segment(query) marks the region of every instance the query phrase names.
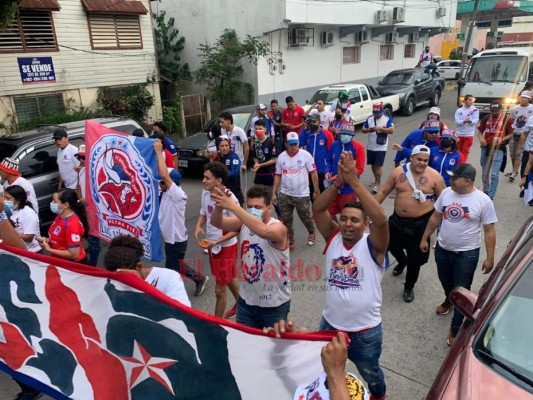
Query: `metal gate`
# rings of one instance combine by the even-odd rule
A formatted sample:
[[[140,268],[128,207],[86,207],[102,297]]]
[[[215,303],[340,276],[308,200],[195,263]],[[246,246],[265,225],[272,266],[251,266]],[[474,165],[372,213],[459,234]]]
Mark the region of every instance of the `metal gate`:
[[[185,137],[201,130],[211,118],[209,100],[202,94],[194,94],[188,95],[181,96],[182,112],[182,122],[183,120],[181,136]]]

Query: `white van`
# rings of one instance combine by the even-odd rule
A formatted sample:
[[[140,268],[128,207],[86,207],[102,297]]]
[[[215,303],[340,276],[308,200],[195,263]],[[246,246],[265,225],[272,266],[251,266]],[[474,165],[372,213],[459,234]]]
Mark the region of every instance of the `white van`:
[[[517,103],[519,94],[527,82],[533,80],[533,43],[531,47],[505,47],[482,51],[473,56],[470,62],[464,78],[460,80],[457,100],[458,106],[462,105],[465,95],[470,94],[476,98],[474,105],[483,113],[489,113],[491,101],[500,100],[506,110]]]

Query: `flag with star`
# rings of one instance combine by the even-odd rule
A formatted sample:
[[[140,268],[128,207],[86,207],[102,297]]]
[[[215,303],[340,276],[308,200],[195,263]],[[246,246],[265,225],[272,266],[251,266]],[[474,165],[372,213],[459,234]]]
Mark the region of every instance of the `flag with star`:
[[[146,257],[154,261],[163,261],[163,250],[158,221],[159,197],[159,183],[157,161],[153,146],[154,140],[126,135],[106,127],[93,120],[87,120],[85,124],[85,133],[87,148],[85,188],[90,234],[109,242],[113,237],[123,234],[138,237],[144,245]]]
[[[0,245],[0,335],[0,370],[56,399],[102,400],[191,399],[254,400],[291,399],[298,385],[310,383],[322,372],[320,350],[332,338],[329,333],[293,334],[280,339],[265,335],[262,331],[250,328],[200,312],[167,297],[136,275],[125,272],[110,272]]]

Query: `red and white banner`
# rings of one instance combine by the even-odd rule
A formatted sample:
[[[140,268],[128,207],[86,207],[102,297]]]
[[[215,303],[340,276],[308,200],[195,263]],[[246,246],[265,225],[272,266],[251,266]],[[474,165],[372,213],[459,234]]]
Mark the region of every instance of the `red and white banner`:
[[[290,335],[282,339],[267,337],[262,332],[211,316],[170,299],[135,275],[128,273],[114,273],[0,245],[0,369],[56,399],[93,399],[97,400],[148,399],[240,399],[251,400],[292,399],[298,386],[312,382],[323,372],[319,352],[332,336],[321,334]]]

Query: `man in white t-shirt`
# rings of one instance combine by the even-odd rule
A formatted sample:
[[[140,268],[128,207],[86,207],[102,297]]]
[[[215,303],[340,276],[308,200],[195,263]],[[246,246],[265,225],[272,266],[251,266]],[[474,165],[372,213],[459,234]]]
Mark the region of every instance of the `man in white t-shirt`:
[[[79,165],[79,161],[74,157],[78,152],[78,148],[75,146],[69,143],[67,132],[64,128],[58,128],[53,134],[53,141],[59,149],[57,155],[57,161],[60,177],[58,186],[58,190],[62,189],[63,187],[75,190],[78,182],[78,172],[74,169]]]
[[[9,186],[17,185],[23,188],[26,192],[27,197],[28,201],[32,204],[32,207],[38,216],[39,213],[39,208],[37,199],[35,191],[33,186],[31,182],[20,176],[19,169],[19,163],[14,160],[10,158],[4,158],[0,164],[0,176],[4,181],[3,186],[4,191]]]
[[[522,146],[520,142],[522,133],[528,130],[527,122],[529,118],[533,116],[533,105],[529,103],[533,97],[532,91],[523,91],[520,95],[520,104],[513,106],[510,111],[510,115],[513,119],[513,125],[514,133],[513,137],[509,142],[509,151],[512,162],[512,172],[504,174],[512,183],[518,175],[519,170],[522,158]]]
[[[483,227],[486,252],[486,258],[483,262],[482,269],[484,274],[488,274],[494,266],[494,257],[496,242],[495,224],[497,220],[494,205],[489,196],[477,189],[474,185],[476,174],[475,168],[469,164],[461,164],[454,169],[451,174],[451,186],[443,190],[434,205],[435,210],[428,223],[420,243],[420,249],[424,252],[429,252],[429,237],[439,225],[435,255],[439,279],[445,293],[445,301],[437,307],[436,313],[440,315],[448,314],[452,306],[449,296],[453,288],[458,286],[470,289],[479,258],[481,242],[481,229]],[[455,308],[447,343],[451,346],[461,326],[464,316]]]
[[[388,144],[388,135],[394,134],[394,125],[391,117],[384,114],[383,103],[375,103],[373,106],[373,115],[367,118],[362,128],[362,132],[368,134],[367,155],[367,165],[371,165],[372,170],[374,177],[374,183],[371,184],[373,193],[378,193],[381,183],[382,172]]]
[[[367,383],[373,399],[385,399],[386,389],[384,375],[379,363],[382,346],[381,310],[382,298],[381,281],[388,265],[387,252],[389,237],[387,217],[382,207],[354,174],[355,162],[351,152],[343,152],[340,157],[336,182],[325,190],[314,202],[313,213],[317,228],[327,243],[325,251],[326,259],[326,299],[319,330],[339,330],[347,332],[351,340],[348,350],[349,359],[355,364],[362,377]],[[360,201],[345,204],[341,211],[338,224],[332,220],[328,207],[335,197],[339,188],[346,184],[350,185]],[[369,219],[372,223],[369,227]]]
[[[218,161],[213,161],[204,165],[204,171],[202,183],[204,190],[201,197],[201,206],[198,220],[195,229],[195,238],[200,246],[208,249],[209,258],[212,274],[215,278],[215,292],[216,298],[215,315],[219,317],[232,318],[236,315],[236,304],[225,313],[227,299],[226,288],[229,288],[236,302],[239,298],[239,286],[237,278],[237,260],[238,252],[237,239],[238,231],[224,231],[211,224],[211,217],[216,205],[211,195],[215,188],[223,189],[229,173],[225,165]],[[229,192],[233,201],[238,205],[238,201],[234,194]],[[227,216],[233,216],[230,212],[226,211]],[[203,239],[199,235],[206,235]]]
[[[306,111],[305,116],[311,115],[314,113],[318,113],[320,120],[320,125],[323,130],[329,130],[330,125],[334,120],[334,113],[328,109],[325,108],[325,100],[318,100],[316,104],[315,104]]]
[[[455,113],[456,131],[459,138],[457,145],[458,151],[463,154],[465,162],[467,161],[476,131],[476,127],[479,121],[479,111],[473,104],[475,99],[472,95],[468,94],[464,97],[463,107],[457,109]]]
[[[187,306],[191,307],[182,279],[178,272],[163,268],[144,265],[140,260],[144,255],[144,247],[138,238],[125,235],[119,235],[111,240],[109,247],[104,259],[104,265],[106,270],[113,271],[133,273],[137,275],[167,296]]]
[[[308,245],[312,246],[316,242],[315,231],[315,227],[310,214],[310,205],[309,174],[310,174],[314,189],[313,198],[317,198],[320,193],[316,168],[312,155],[305,150],[299,148],[299,135],[295,132],[289,132],[287,135],[287,150],[281,153],[277,158],[273,188],[272,203],[278,204],[283,222],[288,229],[289,233],[289,248],[291,252],[295,250],[293,223],[293,214],[295,207],[300,219],[306,228],[309,234],[308,239]],[[279,198],[277,194],[279,188]]]
[[[174,270],[185,276],[194,282],[196,286],[194,297],[200,296],[204,292],[208,278],[183,261],[187,250],[188,232],[185,223],[185,211],[188,199],[187,195],[180,186],[181,178],[180,174],[176,169],[167,167],[163,156],[163,149],[161,141],[156,140],[153,144],[158,162],[158,171],[161,179],[160,183],[161,195],[158,218],[160,229],[165,245],[165,268]]]
[[[246,188],[245,174],[243,174],[247,168],[247,163],[250,151],[247,135],[242,128],[234,124],[234,122],[232,114],[228,112],[223,112],[218,117],[221,130],[222,136],[227,136],[230,140],[232,149],[241,161],[241,188]]]

